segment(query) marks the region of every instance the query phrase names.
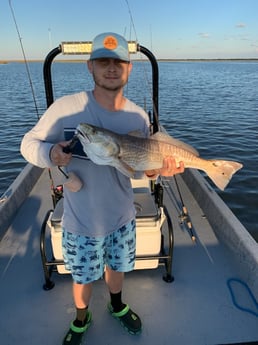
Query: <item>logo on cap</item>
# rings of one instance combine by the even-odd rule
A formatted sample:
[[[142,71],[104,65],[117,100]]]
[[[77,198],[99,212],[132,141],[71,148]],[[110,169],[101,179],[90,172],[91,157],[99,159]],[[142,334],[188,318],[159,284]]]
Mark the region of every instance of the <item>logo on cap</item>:
[[[117,39],[113,36],[107,36],[103,41],[103,45],[106,49],[113,50],[117,48],[118,44],[118,43]]]

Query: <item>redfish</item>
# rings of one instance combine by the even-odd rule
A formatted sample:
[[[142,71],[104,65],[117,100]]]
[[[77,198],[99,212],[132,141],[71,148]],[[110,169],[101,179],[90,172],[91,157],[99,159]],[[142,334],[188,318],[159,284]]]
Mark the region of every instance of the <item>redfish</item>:
[[[84,151],[90,160],[99,165],[109,165],[115,167],[122,173],[129,177],[133,177],[136,171],[144,171],[162,168],[164,157],[171,156],[175,159],[177,164],[182,161],[185,168],[192,168],[204,171],[219,189],[224,190],[235,172],[242,168],[243,164],[233,161],[215,159],[205,159],[201,158],[196,150],[189,145],[162,132],[158,132],[148,138],[144,138],[134,133],[123,135],[108,130],[84,123],[82,123],[77,126],[76,134],[82,145]]]

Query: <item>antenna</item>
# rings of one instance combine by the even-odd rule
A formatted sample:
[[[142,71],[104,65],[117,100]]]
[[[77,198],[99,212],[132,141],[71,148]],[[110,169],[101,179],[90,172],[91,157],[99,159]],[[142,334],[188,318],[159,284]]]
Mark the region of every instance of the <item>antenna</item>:
[[[52,35],[51,28],[48,28],[48,32],[49,44],[49,50],[52,50]]]

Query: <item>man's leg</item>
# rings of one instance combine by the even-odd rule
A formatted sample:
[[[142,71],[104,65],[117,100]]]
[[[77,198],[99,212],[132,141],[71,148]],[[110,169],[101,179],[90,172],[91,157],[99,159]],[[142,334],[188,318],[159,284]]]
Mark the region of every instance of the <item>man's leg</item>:
[[[91,296],[92,289],[92,285],[91,283],[87,284],[79,284],[74,282],[73,285],[73,294],[75,306],[80,309],[88,307]]]
[[[117,293],[121,291],[123,286],[124,274],[123,272],[118,272],[114,271],[108,267],[106,267],[105,278],[106,284],[108,285],[110,293],[116,294]]]
[[[85,332],[88,328],[91,322],[91,313],[88,309],[89,302],[91,296],[92,284],[79,284],[73,281],[73,294],[74,302],[76,309],[76,320],[72,321],[69,329],[63,341],[63,345],[77,345],[81,344],[82,338]]]
[[[122,289],[124,277],[124,273],[120,272],[113,271],[113,270],[107,267],[105,274],[105,280],[108,286],[110,294],[111,299],[108,308],[112,316],[119,320],[122,325],[129,333],[134,334],[138,334],[141,332],[142,326],[139,316],[130,309],[129,305],[122,303]]]
[[[91,321],[91,312],[87,309],[90,301],[92,286],[91,284],[78,284],[74,282],[73,285],[73,294],[74,302],[76,309],[76,320],[72,321],[69,329],[63,341],[63,345],[77,345],[81,344],[82,338],[85,332],[89,328]]]
[[[124,277],[124,273],[122,272],[118,272],[114,271],[108,267],[106,267],[105,278],[106,283],[109,289],[111,301],[111,305],[113,309],[114,312],[119,312],[124,309],[126,305],[122,302],[122,290]]]
[[[88,328],[91,322],[91,312],[87,309],[90,301],[92,288],[92,282],[99,279],[103,273],[103,258],[99,263],[99,257],[102,257],[101,250],[103,241],[98,239],[93,239],[86,237],[77,235],[64,231],[63,232],[63,249],[64,261],[70,270],[73,278],[73,297],[76,310],[76,318],[72,321],[64,339],[63,345],[77,345],[81,344],[82,338],[85,332]],[[91,270],[93,266],[95,270]],[[90,260],[86,259],[84,258],[90,258]]]
[[[134,269],[135,251],[136,246],[135,239],[135,221],[133,220],[113,233],[110,237],[110,241],[107,245],[108,262],[108,266],[106,267],[105,278],[106,283],[109,289],[111,301],[108,306],[111,315],[120,321],[124,328],[126,328],[129,333],[134,334],[140,333],[142,328],[141,321],[138,315],[132,311],[128,305],[122,302],[122,290],[124,278],[124,272],[128,272]]]
[[[76,309],[76,318],[73,323],[75,326],[80,327],[84,327],[86,323],[87,319],[88,308],[90,300],[92,288],[92,284],[78,284],[74,282],[73,285],[73,294],[74,302]]]

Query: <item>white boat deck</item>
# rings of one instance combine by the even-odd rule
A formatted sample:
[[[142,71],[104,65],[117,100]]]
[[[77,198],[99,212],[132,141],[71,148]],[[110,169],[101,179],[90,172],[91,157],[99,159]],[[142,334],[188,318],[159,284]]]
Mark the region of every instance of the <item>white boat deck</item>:
[[[164,267],[151,270],[137,270],[126,275],[123,293],[124,300],[141,316],[143,324],[142,334],[138,336],[129,335],[109,314],[106,308],[109,296],[103,280],[94,283],[93,296],[90,307],[93,314],[93,322],[82,344],[111,345],[115,344],[204,345],[258,343],[258,316],[237,308],[233,303],[227,283],[230,278],[244,279],[243,272],[231,250],[216,237],[201,209],[190,194],[181,177],[179,181],[184,200],[193,224],[196,243],[192,242],[189,232],[179,225],[178,212],[178,199],[170,189],[166,189],[164,201],[172,216],[174,231],[173,275],[175,279],[173,283],[165,283],[162,278]],[[47,210],[52,207],[48,175],[45,171],[29,196],[23,204],[5,235],[0,243],[0,342],[4,345],[24,344],[45,345],[61,345],[65,333],[74,315],[70,276],[53,273],[52,277],[56,285],[51,291],[43,291],[44,280],[39,247],[40,229]],[[258,313],[257,307],[245,287],[233,281],[232,286],[237,303]],[[170,185],[173,190],[173,180]],[[252,291],[256,296],[258,291]]]

